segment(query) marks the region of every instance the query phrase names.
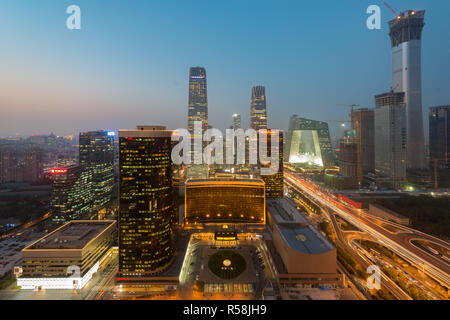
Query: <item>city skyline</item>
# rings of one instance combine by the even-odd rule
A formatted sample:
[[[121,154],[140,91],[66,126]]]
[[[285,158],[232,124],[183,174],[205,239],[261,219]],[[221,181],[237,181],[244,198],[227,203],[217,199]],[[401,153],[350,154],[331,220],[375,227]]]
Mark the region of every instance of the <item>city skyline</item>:
[[[82,29],[73,33],[64,26],[66,3],[62,1],[60,10],[44,0],[39,7],[35,4],[1,4],[8,15],[0,24],[3,29],[22,31],[25,37],[37,34],[33,42],[17,36],[16,46],[6,48],[0,55],[8,63],[5,74],[9,76],[0,80],[5,89],[0,96],[0,104],[9,111],[7,117],[2,117],[0,135],[55,133],[59,135],[74,134],[86,130],[126,128],[136,126],[136,117],[152,123],[161,123],[172,129],[185,126],[186,113],[186,75],[189,67],[199,65],[208,70],[210,124],[214,127],[224,128],[229,126],[229,117],[234,113],[242,114],[242,123],[249,123],[250,88],[258,84],[264,85],[269,92],[268,127],[287,129],[289,117],[294,114],[321,121],[325,113],[334,119],[348,119],[345,109],[335,107],[336,103],[358,103],[362,106],[373,108],[373,95],[388,90],[391,83],[390,43],[387,22],[394,17],[382,4],[382,30],[368,30],[365,26],[367,3],[329,4],[329,10],[322,11],[317,4],[302,5],[297,17],[286,8],[296,9],[297,4],[289,3],[282,8],[269,3],[259,11],[265,18],[272,8],[274,17],[267,25],[259,23],[249,29],[248,24],[256,21],[233,20],[235,24],[227,29],[226,17],[232,13],[226,9],[219,15],[212,13],[217,6],[202,2],[194,4],[189,10],[212,14],[206,19],[218,18],[215,29],[205,32],[204,50],[194,51],[200,41],[192,37],[194,33],[180,30],[180,25],[184,20],[180,13],[186,7],[172,8],[172,4],[139,4],[132,9],[122,10],[123,4],[114,4],[110,9],[111,18],[121,14],[126,22],[134,16],[136,23],[106,27],[100,1],[93,5],[83,1],[78,2],[85,18]],[[423,78],[423,113],[427,116],[429,107],[448,104],[450,94],[445,92],[442,83],[448,82],[448,59],[443,58],[450,48],[438,40],[439,34],[448,26],[442,25],[445,4],[426,4],[413,1],[406,3],[391,1],[393,6],[401,10],[412,8],[425,9],[427,14],[424,36],[422,64]],[[156,31],[147,27],[164,17],[171,19],[180,18],[168,32],[155,36]],[[275,51],[260,44],[259,49],[269,49],[256,55],[249,47],[265,38],[270,42],[282,45],[282,50]],[[144,33],[155,39],[155,53],[148,55],[152,48],[136,44]],[[312,48],[321,49],[335,44],[337,38],[343,42],[332,54],[325,50],[312,56]],[[210,41],[215,30],[226,45],[234,45],[221,54],[222,45]],[[174,54],[172,49],[191,39],[186,53]],[[38,50],[43,31],[48,32],[45,42],[49,47],[45,50]],[[258,27],[262,30],[241,47],[244,38]],[[247,3],[238,14],[243,18],[248,15],[251,5]],[[354,56],[349,63],[336,65],[336,61],[347,58],[350,52]],[[314,21],[319,13],[324,15],[323,26],[318,26]],[[339,126],[333,124],[329,126],[333,136],[338,136]],[[22,25],[16,25],[13,19],[19,15],[30,18],[20,19]],[[149,8],[147,19],[136,11]],[[127,37],[123,47],[113,46],[116,42]],[[177,32],[187,32],[185,41],[178,38]],[[98,43],[92,44],[94,33],[102,37]],[[315,30],[306,34],[301,30],[312,26]],[[165,16],[170,8],[176,10],[171,17]],[[327,73],[316,73],[317,65]],[[425,134],[428,140],[428,125],[425,120]],[[43,15],[49,16],[45,22],[38,18]],[[284,41],[286,36],[299,41]],[[32,118],[25,115],[34,111]],[[345,78],[340,80],[340,74],[346,74]],[[330,24],[342,28],[329,28]],[[232,62],[237,68],[230,68]]]

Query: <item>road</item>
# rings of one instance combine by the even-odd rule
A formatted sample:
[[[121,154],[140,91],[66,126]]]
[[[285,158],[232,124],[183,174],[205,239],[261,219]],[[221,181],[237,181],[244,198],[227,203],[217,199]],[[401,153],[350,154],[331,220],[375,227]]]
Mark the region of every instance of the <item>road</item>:
[[[33,226],[40,222],[41,222],[51,217],[52,215],[51,211],[48,212],[42,216],[32,221],[27,222],[6,232],[6,233],[0,236],[0,240],[1,239],[7,238]]]
[[[377,239],[388,248],[420,268],[443,285],[450,288],[450,265],[442,260],[414,246],[409,240],[388,231],[375,223],[364,214],[361,210],[345,205],[323,191],[315,184],[290,173],[285,173],[285,182],[292,187],[301,191],[322,206],[331,210],[361,230],[366,232]],[[410,229],[415,238],[427,240],[432,239],[447,248],[450,248],[449,244],[441,240],[413,229]]]

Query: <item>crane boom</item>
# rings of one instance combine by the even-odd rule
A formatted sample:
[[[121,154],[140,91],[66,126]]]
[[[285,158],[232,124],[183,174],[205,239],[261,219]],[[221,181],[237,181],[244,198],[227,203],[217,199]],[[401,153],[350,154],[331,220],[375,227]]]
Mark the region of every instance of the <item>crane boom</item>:
[[[398,15],[387,2],[383,1],[384,5],[396,16],[399,16],[399,13]]]

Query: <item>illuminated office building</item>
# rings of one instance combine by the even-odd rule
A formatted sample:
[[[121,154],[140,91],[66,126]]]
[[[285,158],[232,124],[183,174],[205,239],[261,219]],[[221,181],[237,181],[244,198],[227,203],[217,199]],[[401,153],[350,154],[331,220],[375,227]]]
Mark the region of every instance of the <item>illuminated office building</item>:
[[[187,169],[187,176],[193,178],[199,177],[206,178],[208,175],[208,166],[204,164],[194,164],[194,145],[195,141],[200,141],[203,147],[205,146],[205,142],[203,142],[203,134],[208,128],[208,111],[207,88],[206,70],[202,67],[191,67],[189,74],[189,86],[188,109],[188,129],[191,134],[191,163]],[[194,122],[200,122],[202,126],[201,136],[194,136]]]
[[[383,182],[390,186],[395,188],[400,186],[406,179],[406,147],[407,143],[406,132],[406,113],[404,101],[404,92],[390,92],[375,96],[376,103],[375,114],[375,171],[381,182],[383,178],[387,178]]]
[[[194,121],[201,121],[202,125],[202,130],[205,131],[208,127],[208,112],[207,91],[207,87],[206,72],[205,68],[201,67],[191,67],[189,75],[189,87],[188,110],[188,129],[192,134],[194,131]]]
[[[250,118],[250,128],[255,129],[253,130],[267,129],[267,120],[266,101],[265,86],[254,86],[252,89],[251,105]]]
[[[116,221],[79,220],[69,222],[28,246],[22,250],[23,273],[17,280],[17,285],[24,289],[82,289],[99,269],[109,259],[116,232]]]
[[[162,126],[138,126],[137,130],[119,130],[119,275],[117,279],[120,282],[145,282],[145,278],[164,270],[171,264],[174,256],[173,229],[173,216],[177,210],[177,205],[172,178],[173,171],[171,159],[171,137],[172,131],[167,130]]]
[[[264,182],[259,179],[249,179],[230,177],[206,179],[194,179],[185,181],[185,221],[187,224],[200,223],[242,223],[261,224],[265,223],[265,199]]]
[[[94,196],[94,206],[96,209],[100,209],[106,206],[111,201],[112,191],[114,184],[114,132],[100,131],[88,131],[79,134],[79,162],[87,169],[92,171],[92,184]]]
[[[286,150],[286,160],[292,164],[299,164],[323,167],[327,168],[334,165],[333,154],[330,137],[328,123],[298,117],[297,115],[293,115],[290,119]]]
[[[421,169],[425,168],[425,145],[423,121],[422,108],[422,91],[421,68],[421,42],[425,11],[410,11],[401,14],[389,23],[392,52],[392,88],[394,92],[404,92],[404,101],[406,109],[407,151],[407,168],[416,169]]]
[[[56,223],[65,223],[69,221],[78,219],[92,210],[93,206],[92,170],[87,170],[81,165],[73,165],[70,166],[54,168],[50,170],[50,177],[52,181],[52,197],[51,202],[52,220]]]
[[[276,151],[278,154],[278,159],[277,168],[272,168],[277,171],[271,175],[261,175],[261,179],[265,182],[265,190],[266,198],[283,198],[283,187],[284,183],[283,174],[283,132],[280,130],[278,130],[279,134],[278,136],[279,142]],[[271,141],[273,129],[269,129],[260,131],[259,137],[260,139],[262,134],[266,136],[267,145],[266,148],[267,152],[267,156],[270,158],[272,156],[271,151]],[[260,166],[265,167],[270,167],[270,163],[264,166],[261,163]]]

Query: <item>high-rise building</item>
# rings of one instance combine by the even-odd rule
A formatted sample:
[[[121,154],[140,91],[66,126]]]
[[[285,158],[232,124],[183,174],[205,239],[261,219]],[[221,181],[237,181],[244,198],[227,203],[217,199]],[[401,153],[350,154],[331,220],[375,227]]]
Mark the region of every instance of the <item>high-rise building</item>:
[[[18,163],[17,158],[16,152],[13,148],[7,147],[2,147],[0,150],[0,183],[12,182],[16,182],[16,175]]]
[[[194,121],[201,121],[202,125],[202,130],[205,131],[208,127],[208,112],[207,91],[207,87],[206,72],[205,68],[201,67],[191,67],[189,77],[189,87],[188,110],[188,129],[192,134],[194,131]]]
[[[450,160],[450,106],[439,106],[435,107],[431,107],[429,111],[429,137],[430,159],[440,159],[440,161],[449,162]]]
[[[206,144],[203,140],[203,135],[209,127],[208,122],[208,113],[207,90],[206,70],[202,67],[191,67],[189,77],[188,117],[188,129],[191,134],[191,163],[187,169],[187,176],[190,178],[204,178],[208,177],[208,166],[204,164],[195,164],[194,143],[199,140],[202,146]],[[201,136],[195,134],[194,126],[196,121],[201,123]],[[200,154],[200,159],[202,158]]]
[[[283,132],[279,129],[278,141],[278,147],[274,149],[278,154],[278,159],[277,168],[273,168],[276,172],[271,175],[261,175],[261,179],[265,182],[265,193],[267,199],[274,198],[283,198],[283,188],[284,184],[283,171]],[[258,136],[260,140],[262,135],[266,136],[266,141],[267,145],[266,148],[268,158],[272,157],[272,150],[271,143],[272,139],[273,129],[265,129],[267,130],[262,130]],[[258,164],[262,167],[271,167],[271,162],[266,165]],[[258,147],[259,149],[259,142]]]
[[[114,132],[100,131],[88,131],[79,134],[79,162],[88,170],[92,170],[92,181],[94,196],[94,205],[96,209],[101,209],[107,205],[111,200],[112,192],[114,184]]]
[[[239,114],[233,114],[232,117],[232,124],[231,128],[235,130],[237,129],[241,129],[241,115]]]
[[[422,30],[424,26],[424,19],[425,11],[408,11],[403,13],[389,23],[392,52],[392,88],[394,92],[405,92],[405,97],[404,102],[406,106],[407,152],[407,168],[416,169],[421,169],[426,167],[425,160],[425,145],[422,108],[421,55],[421,44]]]
[[[329,131],[328,123],[298,117],[297,115],[294,115],[290,118],[285,157],[288,162],[294,164],[298,164],[311,165],[321,167],[330,167],[334,165],[334,160]]]
[[[65,223],[69,221],[78,219],[92,210],[93,206],[92,170],[87,170],[81,165],[73,165],[71,166],[54,168],[50,170],[51,179],[52,181],[52,197],[51,202],[52,220],[56,223]]]
[[[172,147],[171,136],[172,132],[161,126],[138,126],[138,130],[119,130],[119,276],[117,280],[121,282],[145,282],[147,277],[164,270],[170,265],[174,257],[173,228],[173,216],[177,210],[177,204],[172,179],[172,171],[171,151]]]
[[[24,181],[31,182],[35,182],[41,180],[43,177],[44,172],[43,171],[43,153],[41,149],[37,148],[27,148],[24,153],[24,165],[23,169]]]
[[[266,101],[265,86],[254,86],[252,89],[251,105],[250,120],[250,128],[255,129],[253,130],[267,129],[267,120],[266,105]]]
[[[375,166],[374,143],[374,110],[372,109],[363,108],[355,110],[351,113],[351,127],[355,132],[357,162],[357,179],[359,184],[362,185],[363,176],[370,172],[374,172]]]
[[[404,101],[405,94],[402,92],[390,92],[375,96],[375,172],[379,178],[380,184],[385,184],[395,188],[400,186],[406,180],[406,146],[407,142],[406,133],[406,113]]]

